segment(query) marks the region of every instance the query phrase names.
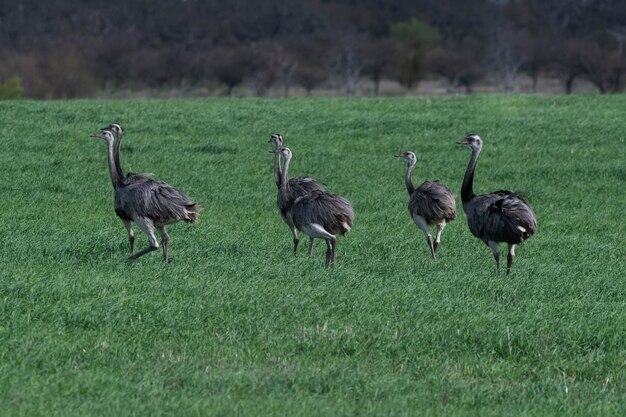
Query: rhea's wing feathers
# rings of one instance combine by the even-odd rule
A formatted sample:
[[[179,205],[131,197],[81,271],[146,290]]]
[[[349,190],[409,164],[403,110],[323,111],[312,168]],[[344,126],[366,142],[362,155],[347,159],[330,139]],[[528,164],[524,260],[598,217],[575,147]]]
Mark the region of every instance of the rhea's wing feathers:
[[[142,217],[146,217],[150,218],[157,223],[168,223],[183,220],[192,222],[196,220],[196,216],[201,207],[196,204],[186,195],[177,189],[162,181],[155,181],[149,180],[147,181],[137,182],[121,188],[116,193],[116,209],[118,206],[127,215],[132,218]]]
[[[477,196],[467,204],[466,211],[471,232],[476,236],[484,240],[491,240],[497,242],[505,242],[515,244],[519,244],[535,233],[537,227],[535,215],[529,205],[516,193],[506,190],[502,190],[494,193]]]
[[[150,173],[137,173],[129,172],[126,177],[125,176],[122,180],[123,185],[128,185],[145,182],[152,181],[152,176],[154,176],[154,174]]]
[[[311,177],[305,176],[300,176],[289,179],[289,186],[292,193],[296,198],[303,195],[315,190],[325,190],[325,186],[317,180]]]
[[[442,183],[438,181],[432,182],[427,181],[423,183],[411,194],[409,202],[409,209],[412,215],[415,214],[425,217],[428,223],[438,223],[443,220],[450,221],[454,220],[456,216],[456,207],[454,194]]]
[[[289,190],[293,198],[289,198],[280,188],[277,197],[277,205],[282,217],[285,217],[292,205],[294,199],[305,195],[313,191],[318,190],[325,191],[325,186],[314,178],[306,176],[301,176],[289,179]]]
[[[350,203],[344,198],[332,193],[319,190],[315,190],[308,194],[300,197],[295,200],[291,211],[294,223],[299,229],[304,225],[316,223],[321,225],[325,229],[332,234],[343,234],[349,231],[352,226],[354,217],[354,212]]]
[[[514,229],[522,241],[526,239],[536,232],[537,227],[536,218],[532,210],[525,200],[521,198],[519,193],[515,192],[508,195],[491,206],[490,210],[498,211],[502,213],[503,222],[507,223],[507,229]]]

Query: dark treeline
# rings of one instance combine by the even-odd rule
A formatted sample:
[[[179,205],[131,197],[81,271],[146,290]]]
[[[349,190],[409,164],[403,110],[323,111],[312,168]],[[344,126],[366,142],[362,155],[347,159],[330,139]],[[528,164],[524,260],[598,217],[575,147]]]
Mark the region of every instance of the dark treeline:
[[[502,91],[510,91],[519,73],[529,75],[536,85],[541,76],[560,79],[564,92],[571,92],[575,80],[585,78],[601,92],[620,92],[624,88],[626,24],[626,2],[622,0],[287,0],[131,0],[1,0],[0,7],[0,93],[17,89],[19,95],[37,98],[89,97],[100,92],[126,88],[188,88],[201,86],[228,94],[243,83],[256,94],[264,96],[271,87],[287,96],[291,87],[298,86],[308,93],[323,86],[340,89],[345,94],[355,94],[358,80],[368,78],[373,81],[373,94],[377,94],[381,79],[393,80],[410,89],[426,77],[438,77],[447,81],[450,91],[467,91],[486,78],[496,80]]]

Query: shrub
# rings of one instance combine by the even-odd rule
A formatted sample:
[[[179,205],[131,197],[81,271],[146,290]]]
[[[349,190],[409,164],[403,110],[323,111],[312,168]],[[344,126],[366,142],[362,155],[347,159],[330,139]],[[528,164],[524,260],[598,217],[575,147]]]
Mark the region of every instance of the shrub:
[[[15,76],[10,78],[5,82],[0,85],[0,100],[4,100],[17,99],[22,98],[22,94],[23,92],[21,80],[19,77]]]

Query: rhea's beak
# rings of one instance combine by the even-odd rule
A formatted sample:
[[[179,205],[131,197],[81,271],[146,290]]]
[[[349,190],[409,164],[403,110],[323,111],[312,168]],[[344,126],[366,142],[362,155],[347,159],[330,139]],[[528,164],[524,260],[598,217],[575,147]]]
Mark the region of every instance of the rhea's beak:
[[[97,133],[90,136],[91,137],[98,139],[103,139],[102,133],[107,129],[105,128],[101,128]]]
[[[458,144],[465,145],[466,145],[469,143],[464,139],[460,141],[455,142]]]

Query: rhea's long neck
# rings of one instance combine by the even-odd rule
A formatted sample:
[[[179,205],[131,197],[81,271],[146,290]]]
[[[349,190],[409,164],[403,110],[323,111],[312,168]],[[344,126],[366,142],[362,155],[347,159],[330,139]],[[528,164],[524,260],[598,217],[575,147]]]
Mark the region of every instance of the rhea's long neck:
[[[282,184],[282,191],[286,196],[290,196],[290,190],[288,182],[288,171],[291,159],[290,157],[286,157],[285,159],[283,172],[282,173],[282,180],[281,178]]]
[[[475,195],[473,191],[473,186],[474,172],[476,167],[478,156],[480,152],[480,149],[472,149],[472,153],[470,161],[466,170],[462,186],[461,192],[462,202],[466,202],[473,198]]]
[[[122,169],[120,159],[120,154],[121,144],[123,136],[123,132],[120,132],[119,136],[114,146],[114,161],[116,168],[117,175],[118,175],[120,179],[124,178],[125,176]]]
[[[121,184],[121,178],[118,173],[118,169],[115,162],[114,146],[112,141],[107,141],[108,159],[109,170],[112,183],[113,187],[116,188]]]
[[[411,195],[412,195],[415,190],[412,179],[412,174],[415,166],[415,162],[409,162],[407,169],[405,181],[407,190],[410,196]]]
[[[280,155],[279,153],[275,153],[274,169],[275,177],[275,182],[278,188],[279,186],[280,188],[282,181],[282,175],[280,163]]]

